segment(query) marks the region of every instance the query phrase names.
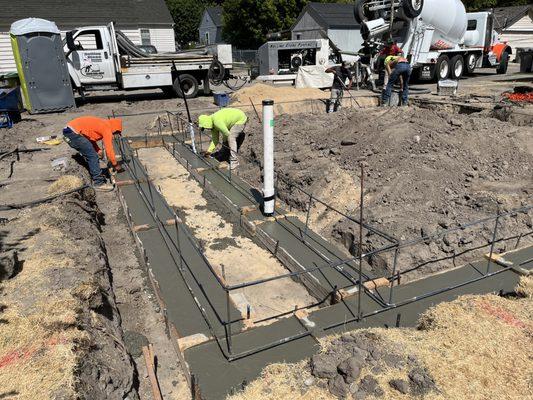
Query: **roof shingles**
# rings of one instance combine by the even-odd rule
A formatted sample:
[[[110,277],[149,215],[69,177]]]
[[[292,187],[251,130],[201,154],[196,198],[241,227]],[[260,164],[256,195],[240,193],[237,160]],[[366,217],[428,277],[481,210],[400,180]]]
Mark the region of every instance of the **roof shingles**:
[[[173,21],[164,0],[92,0],[88,1],[74,0],[0,0],[0,8],[2,12],[0,16],[0,31],[8,31],[12,23],[17,20],[32,17],[42,18],[55,22],[61,30],[71,29],[82,26],[103,25],[112,21],[116,23],[118,28],[157,27],[165,27],[172,26]]]

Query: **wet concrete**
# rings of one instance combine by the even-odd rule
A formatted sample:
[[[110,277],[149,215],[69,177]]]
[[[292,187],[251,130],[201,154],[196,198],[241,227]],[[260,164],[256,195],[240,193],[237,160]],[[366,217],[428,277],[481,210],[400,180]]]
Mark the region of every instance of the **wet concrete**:
[[[426,293],[461,284],[470,280],[481,279],[486,270],[487,262],[481,261],[395,288],[393,300],[399,306],[385,307],[366,293],[361,295],[361,310],[367,317],[360,321],[356,320],[358,305],[356,296],[347,299],[340,303],[312,312],[309,316],[307,326],[295,316],[274,322],[273,324],[238,333],[238,329],[234,329],[232,340],[233,357],[241,352],[254,354],[232,361],[228,360],[228,344],[223,340],[219,343],[212,341],[185,350],[185,356],[191,372],[198,380],[203,399],[219,399],[257,377],[267,364],[275,362],[294,362],[310,356],[317,350],[316,338],[352,329],[372,327],[414,326],[420,314],[430,307],[443,301],[451,301],[463,294],[504,293],[511,292],[518,282],[520,276],[516,272],[491,263],[488,272],[495,275],[426,297]],[[210,308],[209,319],[217,320],[216,315],[221,303],[216,288],[206,275],[207,267],[190,255],[188,250],[182,252],[194,268],[183,275],[185,281],[178,275],[173,252],[165,249],[165,240],[172,241],[171,231],[176,227],[166,227],[168,237],[156,230],[139,233],[139,237],[147,250],[147,258],[156,275],[160,276],[161,293],[167,305],[168,315],[181,332],[190,333],[206,332],[206,327],[201,324],[203,318],[198,307],[185,287],[185,282],[193,287],[195,293],[209,293],[209,296],[198,296],[198,303],[206,310]],[[508,260],[518,263],[533,259],[533,246],[505,255]],[[264,230],[277,226],[288,231],[287,238],[296,249],[296,243],[303,243],[287,225],[289,221],[280,224],[269,221]],[[321,254],[329,247],[318,235],[310,234]],[[133,208],[142,208],[142,200],[130,193],[126,202]],[[378,289],[377,293],[388,301],[388,289]],[[232,198],[244,203],[252,201],[241,194]],[[225,179],[210,181],[213,187],[217,181],[223,185],[221,192],[227,187]],[[137,210],[129,214],[146,219],[146,214]],[[521,267],[529,270],[533,269],[533,262],[529,262]],[[399,304],[414,297],[422,296],[406,304]],[[132,179],[126,173],[118,178]],[[232,310],[232,315],[239,315],[238,310]],[[222,330],[222,326],[216,325],[216,331]]]

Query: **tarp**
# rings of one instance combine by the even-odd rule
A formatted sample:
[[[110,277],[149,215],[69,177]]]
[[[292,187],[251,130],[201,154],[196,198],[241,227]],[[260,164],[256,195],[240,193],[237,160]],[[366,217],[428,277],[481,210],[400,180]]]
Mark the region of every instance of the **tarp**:
[[[59,30],[55,23],[50,21],[38,18],[28,18],[16,21],[11,25],[10,29],[10,33],[15,36],[21,36],[29,33],[38,32],[45,32],[49,33],[60,34]]]
[[[330,73],[325,73],[325,67],[320,65],[313,66],[304,66],[299,68],[296,79],[295,84],[296,88],[319,88],[319,89],[331,87],[333,83],[333,79],[334,75]]]

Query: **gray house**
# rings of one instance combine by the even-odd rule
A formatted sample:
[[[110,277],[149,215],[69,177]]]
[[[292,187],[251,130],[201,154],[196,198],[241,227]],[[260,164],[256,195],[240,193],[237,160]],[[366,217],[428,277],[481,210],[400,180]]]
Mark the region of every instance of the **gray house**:
[[[135,45],[154,45],[159,52],[175,52],[174,22],[164,0],[124,0],[120,1],[98,0],[87,1],[83,0],[19,0],[14,2],[10,0],[0,0],[0,7],[3,11],[0,15],[0,74],[16,70],[10,39],[9,30],[12,23],[18,20],[30,17],[42,18],[55,22],[64,38],[65,32],[83,26],[94,26],[107,25],[113,20],[117,26]]]
[[[222,11],[223,11],[222,7],[218,6],[219,7],[210,7],[205,10],[199,27],[199,42],[205,44],[210,44],[223,43],[222,36],[222,28],[223,24]]]
[[[354,18],[354,13],[353,4],[321,3],[317,3],[311,2],[304,8],[295,22],[291,29],[291,36],[292,40],[316,39],[328,38],[341,50],[351,52],[357,52],[362,46],[363,40],[360,33],[360,26]]]

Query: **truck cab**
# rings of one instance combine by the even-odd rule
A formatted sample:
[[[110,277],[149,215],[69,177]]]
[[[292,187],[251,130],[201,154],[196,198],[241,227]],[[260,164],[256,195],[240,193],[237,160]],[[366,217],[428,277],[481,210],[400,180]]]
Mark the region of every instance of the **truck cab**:
[[[117,80],[119,69],[117,68],[118,60],[116,57],[118,50],[115,37],[111,35],[115,28],[110,24],[106,27],[87,27],[68,32],[66,37],[65,50],[67,57],[67,62],[70,75],[73,82],[77,88],[97,86],[101,88],[107,87],[112,88],[118,86]]]

